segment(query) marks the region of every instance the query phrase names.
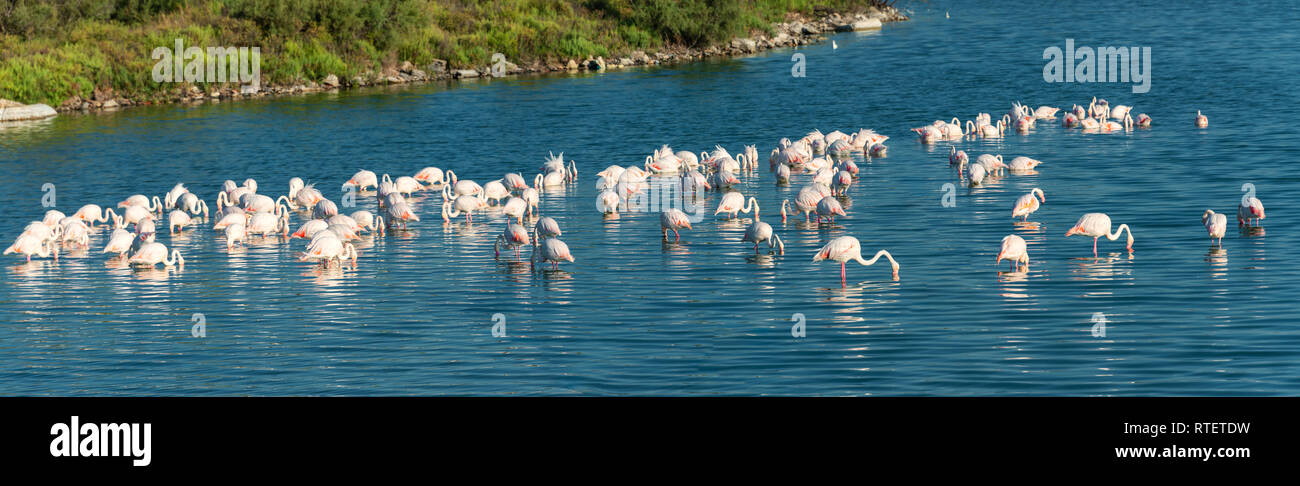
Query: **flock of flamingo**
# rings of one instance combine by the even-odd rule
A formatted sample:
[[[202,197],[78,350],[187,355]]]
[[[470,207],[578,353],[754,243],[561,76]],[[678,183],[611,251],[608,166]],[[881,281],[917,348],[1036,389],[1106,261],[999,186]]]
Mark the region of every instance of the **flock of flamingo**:
[[[393,177],[362,169],[343,183],[345,206],[355,206],[355,197],[375,197],[379,214],[364,210],[342,214],[339,205],[296,176],[289,181],[287,194],[276,197],[259,193],[256,180],[225,181],[215,200],[216,213],[209,218],[209,205],[179,182],[161,197],[135,194],[117,203],[116,208],[87,203],[70,216],[51,208],[40,221],[32,221],[5,252],[58,260],[60,246],[89,247],[91,233],[101,225],[113,228],[102,251],[135,267],[184,266],[182,253],[154,240],[164,214],[170,235],[210,222],[229,250],[255,235],[307,240],[299,259],[324,265],[356,263],[359,254],[353,243],[365,232],[379,236],[420,219],[410,199],[417,192],[438,191],[442,198],[440,213],[445,225],[462,216],[471,223],[474,213],[496,208],[506,217],[505,227],[494,242],[494,257],[509,249],[518,261],[522,248],[531,248],[530,264],[534,266],[576,261],[555,219],[536,214],[542,192],[578,181],[577,163],[565,161],[562,154],[548,156],[530,185],[519,172],[483,184],[459,179],[454,171],[429,166],[410,176]],[[610,166],[596,173],[596,209],[606,218],[618,218],[620,211],[637,210],[639,198],[654,190],[653,183],[674,184],[683,199],[709,190],[722,193],[714,215],[735,219],[741,212],[754,215],[740,240],[784,255],[785,244],[769,223],[760,220],[757,200],[732,188],[757,168],[758,150],[752,144],[734,157],[719,145],[711,152],[674,151],[666,144],[646,157],[643,165]],[[887,137],[867,128],[851,134],[816,130],[794,141],[784,137],[769,155],[769,168],[778,184],[788,184],[795,174],[812,176],[793,199],[782,200],[780,213],[783,224],[795,212],[819,223],[847,215],[841,201],[859,175],[851,154],[885,158]],[[913,129],[922,143],[980,137],[1003,137],[1008,127],[1024,133],[1038,121],[1055,119],[1059,108],[1041,106],[1036,109],[1017,103],[995,124],[986,112],[963,125],[956,118]],[[1132,107],[1094,99],[1086,108],[1076,105],[1062,117],[1062,125],[1102,133],[1150,126],[1151,118],[1144,113],[1132,118]],[[972,187],[1009,169],[1012,173],[1032,170],[1043,162],[1019,156],[1007,164],[1001,155],[982,154],[972,163],[965,152],[952,147],[948,161]],[[890,261],[893,279],[898,280],[899,263],[883,248],[870,259],[863,258],[861,241],[851,235],[833,237],[813,255],[813,263],[828,260],[840,263],[841,286],[846,285],[846,264],[852,260],[868,267],[883,257]],[[1109,215],[1088,212],[1064,234],[1092,237],[1095,258],[1099,237],[1113,241],[1127,233],[1127,250],[1132,251],[1133,235],[1126,223],[1113,230]],[[1024,238],[1013,234],[1005,236],[996,263],[1008,260],[1013,271],[1028,271],[1029,256]],[[691,219],[682,209],[666,208],[659,215],[664,240],[671,231],[678,242],[681,230],[692,230]],[[1010,216],[1027,220],[1046,201],[1043,190],[1036,188],[1015,200]],[[1238,225],[1254,225],[1264,218],[1263,204],[1251,195],[1238,208]],[[1220,242],[1226,230],[1226,216],[1207,209],[1202,220],[1211,238]],[[1198,110],[1194,125],[1203,129],[1209,122]],[[303,221],[291,231],[293,215]]]
[[[989,113],[981,113],[963,126],[956,117],[949,121],[937,120],[930,125],[914,128],[922,144],[928,144],[943,140],[960,140],[967,137],[992,138],[1004,137],[1008,126],[1020,133],[1026,133],[1042,120],[1055,120],[1060,108],[1048,106],[1031,107],[1018,102],[994,124]],[[1086,108],[1076,104],[1061,117],[1061,125],[1066,128],[1078,128],[1087,133],[1111,133],[1151,127],[1151,117],[1144,113],[1132,116],[1132,105],[1111,105],[1105,100],[1094,97]],[[995,177],[1007,170],[1017,174],[1031,171],[1043,162],[1027,157],[1016,157],[1008,165],[1001,155],[982,154],[971,164],[967,153],[952,146],[949,155],[949,162],[972,187],[982,184],[986,177]],[[1106,213],[1088,213],[1081,216],[1075,224],[1065,233],[1066,237],[1079,235],[1093,238],[1093,254],[1097,256],[1097,242],[1102,236],[1111,241],[1127,235],[1126,249],[1132,253],[1134,240],[1131,229],[1126,223],[1112,230],[1111,218]],[[1025,240],[1018,234],[1004,236],[996,264],[1009,259],[1012,271],[1028,271],[1029,256]],[[1045,202],[1045,193],[1039,188],[1033,188],[1030,193],[1020,196],[1012,205],[1012,217],[1025,220]],[[1254,226],[1265,217],[1263,204],[1256,196],[1244,196],[1238,208],[1238,226]],[[1203,214],[1202,221],[1211,239],[1221,245],[1227,224],[1227,217],[1208,208]],[[1208,128],[1208,118],[1198,110],[1193,123],[1196,128]]]

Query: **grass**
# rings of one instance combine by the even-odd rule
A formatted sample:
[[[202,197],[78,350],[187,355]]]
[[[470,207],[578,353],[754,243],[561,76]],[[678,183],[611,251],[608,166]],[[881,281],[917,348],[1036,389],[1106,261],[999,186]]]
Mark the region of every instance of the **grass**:
[[[184,2],[178,0],[0,0],[0,98],[57,105],[74,96],[89,98],[98,90],[110,90],[138,101],[161,100],[186,85],[153,82],[151,51],[158,46],[171,47],[178,37],[188,46],[260,46],[262,85],[284,85],[317,81],[332,73],[345,79],[365,73],[379,73],[405,60],[422,67],[437,59],[446,60],[452,69],[486,66],[496,51],[518,64],[536,61],[547,63],[598,56],[608,57],[642,49],[649,52],[668,46],[700,47],[767,30],[790,13],[813,14],[818,7],[844,12],[880,3],[876,0],[207,0]]]

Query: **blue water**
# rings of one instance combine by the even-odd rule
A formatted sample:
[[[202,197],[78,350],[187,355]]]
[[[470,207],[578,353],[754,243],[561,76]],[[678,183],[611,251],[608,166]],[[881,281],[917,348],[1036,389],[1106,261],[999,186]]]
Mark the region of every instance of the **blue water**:
[[[807,77],[791,77],[792,49],[671,67],[349,92],[207,105],[142,108],[0,128],[0,229],[7,243],[43,213],[41,184],[55,183],[58,209],[70,214],[86,202],[109,206],[136,192],[160,196],[180,181],[212,204],[223,180],[256,178],[263,194],[284,194],[289,177],[303,177],[338,202],[340,184],[359,168],[405,176],[432,164],[482,183],[516,171],[531,179],[549,150],[578,162],[580,183],[542,196],[541,212],[558,220],[577,261],[545,273],[493,257],[491,245],[505,218],[498,212],[443,226],[436,194],[416,201],[421,221],[383,238],[363,237],[357,269],[323,269],[295,260],[304,240],[257,239],[228,252],[209,225],[158,241],[181,250],[187,261],[182,270],[121,269],[99,253],[109,232],[94,233],[90,249],[28,263],[10,254],[0,264],[0,394],[21,395],[1299,395],[1296,238],[1296,100],[1291,87],[1300,76],[1294,3],[1247,2],[1220,16],[1195,5],[1160,2],[1100,2],[1005,6],[1001,2],[915,3],[911,21],[805,48]],[[660,143],[695,152],[755,144],[764,157],[781,139],[814,130],[873,128],[892,137],[888,158],[858,161],[862,175],[846,199],[849,215],[832,224],[780,223],[776,210],[809,176],[776,187],[764,161],[737,189],[758,198],[764,217],[786,241],[786,255],[755,255],[739,240],[750,217],[734,222],[706,219],[675,244],[663,243],[656,213],[633,213],[605,221],[594,208],[594,173],[611,164],[637,165]],[[1013,101],[1067,108],[1097,96],[1153,116],[1153,127],[1120,134],[1086,134],[1044,121],[1029,135],[922,145],[908,129],[940,119],[1006,112]],[[1128,84],[1044,83],[1042,50],[1068,38],[1083,46],[1150,46],[1153,55],[1151,92],[1135,95]],[[969,152],[1029,156],[1045,161],[1035,175],[1008,175],[972,189],[961,184],[945,161],[951,144]],[[849,266],[847,288],[841,288],[836,264],[809,262],[816,248],[840,235],[856,235],[868,250],[888,248],[901,264],[900,280],[891,280],[887,266]],[[1246,182],[1269,209],[1261,230],[1238,232],[1232,220],[1222,251],[1212,248],[1198,217],[1207,207],[1232,216]],[[1105,212],[1134,229],[1134,253],[1104,238],[1094,260],[1089,239],[1061,236],[1085,212]],[[1017,274],[994,262],[1002,237],[1013,232],[1029,241],[1030,272]],[[1033,187],[1044,188],[1048,200],[1026,225],[1011,221],[1010,204]],[[190,337],[193,313],[206,316],[207,337]],[[795,312],[806,316],[806,338],[790,336]],[[944,183],[956,184],[956,207],[941,205]],[[1093,337],[1093,313],[1106,316],[1106,337]],[[506,317],[506,337],[491,336],[495,312]],[[1198,108],[1211,118],[1208,130],[1191,126]]]

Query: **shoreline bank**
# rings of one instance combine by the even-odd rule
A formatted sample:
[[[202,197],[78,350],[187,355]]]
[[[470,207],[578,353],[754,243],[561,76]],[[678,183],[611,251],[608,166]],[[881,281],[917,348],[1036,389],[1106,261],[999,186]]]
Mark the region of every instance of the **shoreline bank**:
[[[872,6],[855,13],[827,12],[812,16],[794,13],[788,14],[785,21],[772,24],[772,34],[761,33],[706,47],[665,46],[649,54],[641,50],[614,54],[610,58],[594,57],[547,63],[535,59],[519,65],[506,60],[498,62],[494,74],[492,65],[473,68],[450,69],[446,60],[437,60],[419,68],[408,60],[377,73],[369,71],[344,79],[332,73],[318,81],[268,85],[258,88],[231,86],[202,88],[192,84],[177,87],[162,99],[138,100],[135,94],[96,89],[89,98],[74,96],[52,108],[59,113],[100,113],[116,111],[126,107],[232,101],[390,85],[414,85],[440,82],[449,84],[464,79],[579,72],[592,72],[645,66],[668,65],[699,61],[712,58],[742,56],[778,48],[815,44],[826,40],[826,34],[855,31],[881,29],[884,23],[905,21],[909,18],[894,7],[878,7]]]

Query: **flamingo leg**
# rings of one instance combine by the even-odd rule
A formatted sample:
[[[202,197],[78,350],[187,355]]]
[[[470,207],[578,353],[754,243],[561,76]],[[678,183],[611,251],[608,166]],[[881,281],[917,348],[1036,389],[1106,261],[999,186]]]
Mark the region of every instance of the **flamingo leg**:
[[[1094,257],[1096,257],[1098,256],[1097,251],[1097,239],[1095,236],[1094,241],[1094,248],[1093,246],[1094,252]]]
[[[679,241],[680,239],[680,235],[678,231],[674,228],[673,231],[675,235],[675,242]]]
[[[845,269],[846,262],[841,262],[841,272],[842,288],[847,286],[846,285],[846,267]]]

